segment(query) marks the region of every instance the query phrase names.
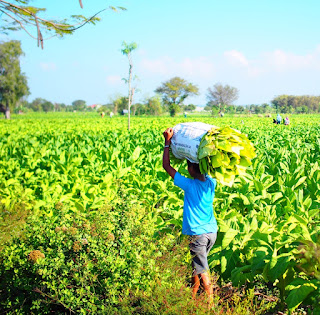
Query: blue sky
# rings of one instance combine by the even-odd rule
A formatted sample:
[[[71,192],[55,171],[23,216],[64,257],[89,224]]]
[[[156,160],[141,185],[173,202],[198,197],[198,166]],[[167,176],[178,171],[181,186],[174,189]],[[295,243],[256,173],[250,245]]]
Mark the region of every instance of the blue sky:
[[[154,95],[154,90],[163,82],[175,76],[179,76],[198,86],[200,90],[199,96],[187,98],[186,102],[205,106],[207,89],[218,82],[239,88],[239,98],[234,104],[258,104],[271,102],[272,98],[280,94],[307,95],[319,95],[320,53],[319,20],[320,0],[227,0],[223,1],[209,0],[196,1],[186,0],[163,0],[159,1],[143,0],[115,0],[111,1],[97,0],[83,0],[84,9],[81,9],[77,0],[62,0],[46,1],[34,0],[33,5],[48,3],[46,15],[55,18],[78,14],[90,15],[110,5],[127,7],[127,11],[117,13],[110,11],[103,12],[100,16],[102,20],[94,26],[88,25],[80,29],[73,35],[62,39],[56,38],[45,41],[44,51],[37,47],[36,42],[23,33],[12,33],[8,36],[0,35],[0,40],[20,39],[25,56],[22,60],[22,68],[28,79],[31,94],[29,100],[39,97],[55,102],[62,102],[68,104],[77,99],[84,99],[88,105],[98,103],[105,104],[115,97],[127,94],[127,88],[122,78],[127,76],[128,68],[128,60],[121,53],[121,43],[135,41],[139,47],[133,54],[134,72],[140,79],[135,83],[139,92],[135,94],[135,102]]]

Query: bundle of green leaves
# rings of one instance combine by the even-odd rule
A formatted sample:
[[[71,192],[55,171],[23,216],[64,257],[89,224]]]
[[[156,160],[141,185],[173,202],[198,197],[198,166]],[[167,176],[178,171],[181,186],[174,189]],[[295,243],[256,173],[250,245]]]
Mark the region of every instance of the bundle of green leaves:
[[[198,155],[200,170],[202,174],[206,173],[217,179],[222,185],[232,186],[236,175],[240,175],[245,173],[248,166],[251,165],[251,161],[256,155],[254,147],[246,135],[241,133],[238,131],[227,126],[228,127],[214,127],[210,130],[202,138],[198,150]]]

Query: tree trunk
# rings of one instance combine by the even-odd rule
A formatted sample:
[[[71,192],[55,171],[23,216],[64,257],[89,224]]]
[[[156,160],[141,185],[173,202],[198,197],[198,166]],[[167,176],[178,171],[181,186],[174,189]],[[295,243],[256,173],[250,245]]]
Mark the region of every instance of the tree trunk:
[[[5,110],[5,118],[10,120],[11,117],[10,112],[10,108],[7,106]]]
[[[129,91],[128,100],[128,132],[130,129],[130,114],[131,106],[132,92],[131,88],[132,72],[132,64],[130,60],[130,57],[129,60],[129,75],[128,86],[129,90],[128,93]]]
[[[136,110],[136,106],[134,106],[133,105],[134,101],[133,100],[135,89],[136,88],[132,88],[131,91],[131,104],[130,102],[131,106],[133,106],[133,116],[135,116]]]
[[[10,110],[9,106],[5,106],[5,105],[0,103],[0,112],[1,112],[5,115],[5,119],[10,119]]]

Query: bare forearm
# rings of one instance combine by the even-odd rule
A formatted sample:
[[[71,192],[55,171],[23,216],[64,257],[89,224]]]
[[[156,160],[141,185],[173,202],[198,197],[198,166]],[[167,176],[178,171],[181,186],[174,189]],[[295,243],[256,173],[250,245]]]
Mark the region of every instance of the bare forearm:
[[[176,171],[172,166],[171,168],[170,161],[170,156],[169,149],[171,142],[171,141],[166,140],[163,154],[163,167],[169,175],[170,175],[173,179],[176,173]]]
[[[163,167],[165,170],[167,166],[170,166],[170,159],[169,146],[170,148],[171,141],[165,141],[165,145],[163,153]]]

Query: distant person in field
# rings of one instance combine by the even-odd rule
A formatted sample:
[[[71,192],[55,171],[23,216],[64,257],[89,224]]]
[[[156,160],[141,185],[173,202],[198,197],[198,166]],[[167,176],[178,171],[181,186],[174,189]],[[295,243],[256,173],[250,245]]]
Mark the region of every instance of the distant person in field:
[[[286,125],[289,125],[290,123],[288,116],[285,118],[284,124]]]
[[[218,228],[215,216],[213,210],[213,202],[217,181],[206,174],[200,174],[199,164],[192,163],[187,160],[188,166],[188,172],[193,179],[188,178],[183,176],[173,168],[170,164],[169,148],[171,144],[171,139],[173,135],[173,129],[169,128],[163,132],[165,143],[163,157],[163,167],[166,171],[174,180],[174,184],[184,190],[184,199],[183,218],[182,233],[189,236],[189,246],[192,257],[193,274],[192,275],[192,295],[194,299],[200,287],[200,282],[202,282],[203,287],[209,298],[209,304],[213,299],[213,288],[211,283],[209,267],[207,257],[209,252],[216,241]]]
[[[112,118],[114,114],[113,113],[111,110],[110,114],[110,118]]]
[[[104,112],[101,112],[100,116],[101,114],[101,118],[102,118],[106,115],[105,114]]]
[[[277,119],[276,117],[277,124],[281,124],[282,120],[282,118],[280,114],[277,114]]]
[[[187,112],[184,112],[184,116],[186,119],[187,115]]]

